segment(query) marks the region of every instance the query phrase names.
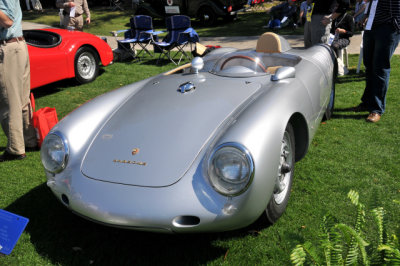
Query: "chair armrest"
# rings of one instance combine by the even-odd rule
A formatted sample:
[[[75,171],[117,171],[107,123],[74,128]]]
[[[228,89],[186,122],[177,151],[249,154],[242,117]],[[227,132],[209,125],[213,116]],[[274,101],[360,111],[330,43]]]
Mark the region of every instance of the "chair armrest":
[[[190,27],[191,28],[188,28],[184,31],[180,33],[179,32],[178,39],[180,38],[180,34],[188,34],[190,39],[188,40],[191,42],[197,42],[199,38],[197,33],[194,29]]]
[[[117,37],[119,33],[123,33],[129,31],[129,29],[127,29],[123,30],[113,31],[109,32],[113,35],[111,36]]]
[[[157,31],[150,30],[146,31],[146,33],[154,35],[158,35],[167,32],[165,31]]]

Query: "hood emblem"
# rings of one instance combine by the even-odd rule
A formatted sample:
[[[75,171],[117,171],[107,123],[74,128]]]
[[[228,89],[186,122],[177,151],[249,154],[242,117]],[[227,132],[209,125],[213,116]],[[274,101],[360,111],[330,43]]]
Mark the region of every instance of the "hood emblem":
[[[114,159],[113,162],[116,163],[128,164],[137,165],[146,166],[147,163],[146,162],[136,161],[126,160]],[[139,153],[140,149],[138,148],[133,148],[131,152],[132,156],[133,156]]]
[[[188,82],[181,84],[179,87],[178,91],[182,93],[186,93],[191,91],[195,89],[196,88],[194,84],[191,82]]]
[[[148,164],[145,162],[136,161],[124,160],[114,159],[113,162],[116,163],[131,164],[136,165],[145,166]]]

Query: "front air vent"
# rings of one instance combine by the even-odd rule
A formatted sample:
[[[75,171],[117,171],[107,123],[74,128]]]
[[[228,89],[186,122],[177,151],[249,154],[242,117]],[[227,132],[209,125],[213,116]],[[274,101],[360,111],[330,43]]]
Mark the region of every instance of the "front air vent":
[[[195,216],[188,216],[184,215],[186,216],[179,216],[173,219],[173,222],[172,222],[175,227],[192,227],[197,226],[200,222],[200,218]]]

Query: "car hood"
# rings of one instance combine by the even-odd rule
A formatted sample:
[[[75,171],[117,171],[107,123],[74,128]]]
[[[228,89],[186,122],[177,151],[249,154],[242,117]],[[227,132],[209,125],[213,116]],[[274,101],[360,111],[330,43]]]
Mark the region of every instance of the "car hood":
[[[149,82],[139,91],[128,99],[110,116],[91,143],[82,162],[82,173],[89,178],[110,182],[138,186],[157,187],[168,186],[178,181],[188,169],[205,144],[225,119],[260,88],[260,84],[249,82],[244,79],[223,78],[206,73],[197,75],[183,75],[159,76]],[[190,92],[182,93],[178,89],[179,85],[189,81],[197,87]]]

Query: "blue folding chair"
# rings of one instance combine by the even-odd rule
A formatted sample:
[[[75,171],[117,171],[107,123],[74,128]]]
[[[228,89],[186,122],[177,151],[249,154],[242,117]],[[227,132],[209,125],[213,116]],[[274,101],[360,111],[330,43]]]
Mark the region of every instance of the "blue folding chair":
[[[155,41],[153,42],[154,48],[154,52],[160,53],[157,63],[158,63],[160,59],[166,56],[170,60],[175,64],[179,65],[183,57],[184,57],[190,60],[190,57],[192,49],[192,44],[199,41],[199,37],[195,30],[191,26],[191,22],[189,16],[179,15],[175,15],[166,18],[167,35],[161,42]],[[178,52],[171,58],[171,51],[176,48]],[[186,53],[185,48],[190,44],[190,54]],[[174,59],[180,55],[178,64]]]
[[[153,58],[153,54],[146,48],[154,41],[157,41],[158,39],[157,35],[163,32],[157,32],[153,31],[153,25],[151,16],[142,15],[138,15],[130,18],[130,24],[131,28],[123,30],[116,31],[110,32],[117,38],[119,33],[124,33],[124,39],[120,40],[117,39],[118,47],[118,49],[122,49],[127,51],[134,57],[140,59],[140,56],[143,52],[148,54]],[[136,52],[136,45],[139,45],[141,49]]]

